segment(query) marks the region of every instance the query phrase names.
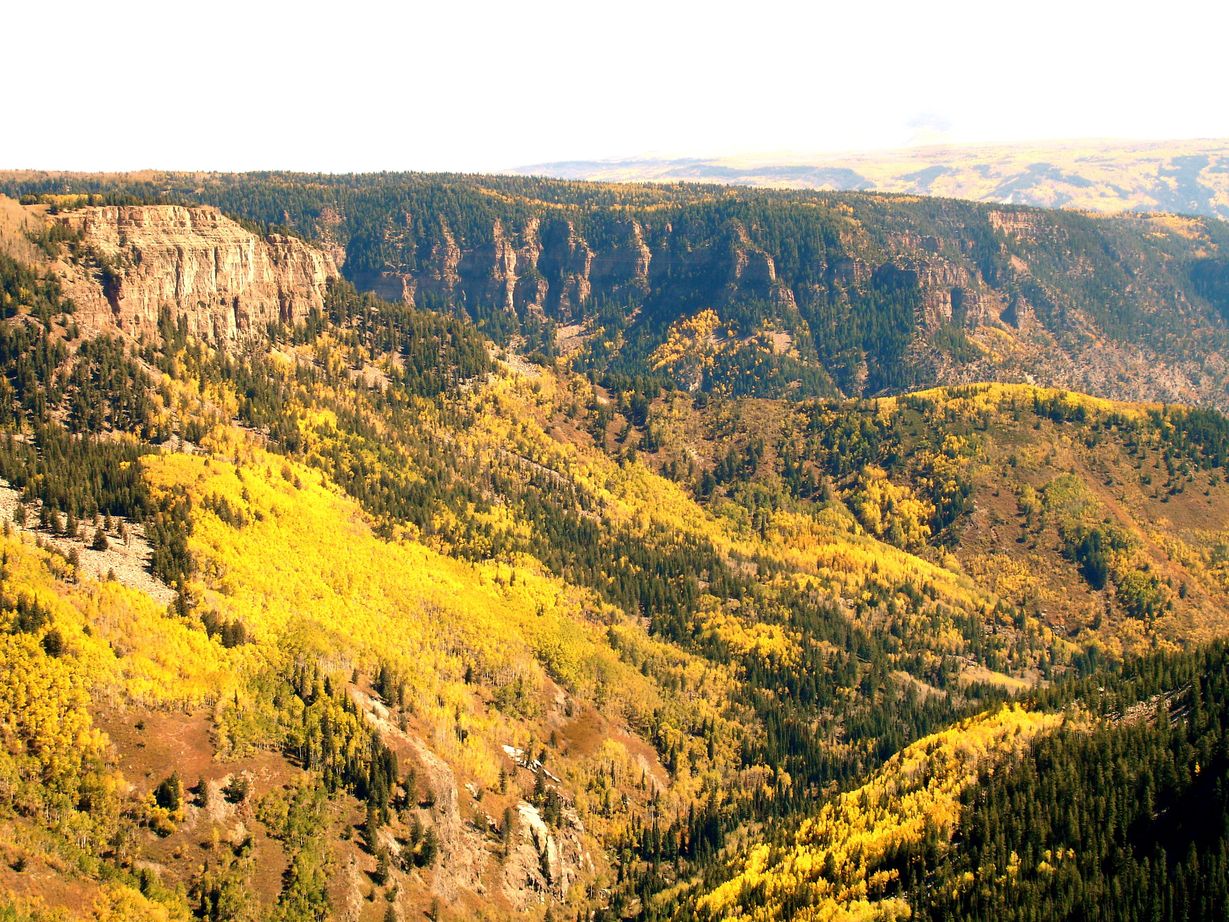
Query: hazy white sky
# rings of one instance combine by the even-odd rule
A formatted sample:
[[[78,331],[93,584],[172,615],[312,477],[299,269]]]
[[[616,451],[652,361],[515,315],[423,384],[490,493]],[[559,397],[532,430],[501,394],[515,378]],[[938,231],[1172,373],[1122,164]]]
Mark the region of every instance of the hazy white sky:
[[[599,159],[650,153],[674,156],[894,147],[922,141],[1000,141],[1086,137],[1173,138],[1229,136],[1223,45],[1229,5],[1215,0],[1154,2],[943,2],[685,3],[666,0],[403,3],[233,0],[135,2],[3,0],[1,68],[6,72],[0,168],[126,169],[481,170],[563,159]]]

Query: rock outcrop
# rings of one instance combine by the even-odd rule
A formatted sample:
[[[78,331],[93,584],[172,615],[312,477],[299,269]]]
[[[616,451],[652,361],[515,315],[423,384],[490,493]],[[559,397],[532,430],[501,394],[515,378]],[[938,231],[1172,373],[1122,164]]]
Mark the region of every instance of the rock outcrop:
[[[920,293],[917,327],[928,332],[948,324],[969,328],[996,322],[1009,307],[1003,296],[964,266],[937,253],[938,241],[906,233],[894,242],[898,255],[879,264],[838,255],[813,274],[826,279],[828,286],[790,284],[779,276],[773,254],[754,241],[743,222],[729,221],[716,236],[697,247],[681,247],[671,239],[669,226],[650,243],[643,224],[629,217],[597,241],[586,240],[573,221],[557,217],[533,218],[517,230],[496,218],[485,241],[462,245],[444,218],[439,219],[439,238],[411,269],[389,266],[377,273],[356,273],[354,282],[385,297],[423,306],[443,304],[476,312],[491,310],[554,320],[562,324],[582,323],[593,300],[636,304],[659,292],[670,292],[679,303],[698,300],[710,306],[750,301],[778,305],[793,313],[801,303],[829,297],[828,288],[844,292],[870,284],[876,272],[894,274]]]
[[[649,292],[649,271],[654,255],[646,241],[643,226],[631,219],[621,223],[616,232],[599,250],[582,236],[572,221],[553,217],[544,220],[534,217],[515,230],[495,218],[485,239],[461,246],[446,218],[438,215],[438,235],[423,258],[415,260],[413,268],[387,266],[377,271],[352,273],[355,283],[386,298],[403,300],[415,306],[456,306],[477,313],[491,309],[523,317],[551,318],[565,323],[581,319],[585,307],[595,294],[605,298],[633,295],[642,298]]]
[[[1205,253],[1185,243],[1196,231],[1142,219],[1121,219],[1113,225],[1011,207],[913,206],[860,201],[825,203],[832,211],[722,213],[683,209],[671,214],[603,208],[510,208],[477,218],[461,210],[389,221],[378,243],[382,266],[352,276],[357,285],[412,304],[457,311],[482,322],[502,313],[495,328],[516,331],[519,323],[555,322],[560,349],[609,322],[612,312],[642,326],[624,340],[633,360],[646,360],[672,325],[709,309],[736,332],[723,349],[722,374],[744,374],[740,382],[712,379],[713,385],[772,395],[795,392],[791,379],[804,379],[810,393],[857,396],[911,388],[999,379],[1050,384],[1119,399],[1229,405],[1228,377],[1218,369],[1229,326],[1206,302],[1216,299],[1193,288],[1183,261],[1161,251]]]
[[[260,236],[211,208],[166,205],[84,207],[47,217],[67,227],[79,237],[71,263],[64,268],[69,290],[77,306],[77,322],[96,332],[121,332],[138,338],[156,335],[160,314],[166,309],[195,336],[224,346],[263,336],[270,323],[300,324],[313,309],[322,309],[327,282],[339,274],[333,255],[298,238],[282,235]]]
[[[505,899],[519,911],[524,911],[548,895],[563,902],[573,884],[583,875],[593,873],[593,864],[583,845],[584,828],[574,810],[569,806],[564,809],[559,829],[552,831],[536,807],[522,799],[510,817],[513,823],[508,842],[508,852],[502,867],[502,891]]]

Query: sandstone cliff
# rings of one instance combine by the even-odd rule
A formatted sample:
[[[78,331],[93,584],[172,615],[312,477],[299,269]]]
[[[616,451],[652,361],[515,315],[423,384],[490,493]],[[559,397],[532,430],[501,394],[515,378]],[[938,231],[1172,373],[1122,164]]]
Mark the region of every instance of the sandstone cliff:
[[[593,294],[608,298],[630,294],[643,298],[648,292],[649,267],[653,257],[640,224],[630,219],[620,224],[598,252],[570,220],[557,217],[531,218],[517,229],[496,217],[481,240],[460,241],[445,214],[431,216],[438,222],[432,242],[405,241],[406,228],[391,220],[384,231],[390,252],[409,247],[425,251],[420,258],[352,274],[356,284],[389,299],[403,300],[418,306],[454,305],[471,310],[489,308],[517,315],[568,321],[580,319]],[[401,219],[408,225],[412,216]]]
[[[87,207],[47,216],[47,220],[63,225],[77,236],[64,269],[70,292],[78,307],[77,320],[87,329],[104,332],[118,331],[137,337],[155,335],[160,312],[168,309],[194,335],[218,344],[236,344],[264,333],[270,323],[301,323],[313,308],[321,309],[328,280],[339,275],[333,256],[297,238],[283,235],[259,236],[212,208],[149,205]]]

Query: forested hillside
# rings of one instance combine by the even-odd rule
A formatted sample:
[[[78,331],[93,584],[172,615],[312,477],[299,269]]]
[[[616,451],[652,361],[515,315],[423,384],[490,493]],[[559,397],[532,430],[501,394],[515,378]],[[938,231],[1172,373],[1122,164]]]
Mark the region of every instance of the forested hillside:
[[[551,354],[551,316],[512,312],[501,340],[461,302],[385,299],[323,269],[293,310],[277,311],[286,265],[328,266],[316,245],[205,213],[142,205],[126,211],[64,198],[0,210],[0,919],[209,920],[790,917],[799,912],[987,915],[999,910],[994,882],[1015,851],[1019,886],[1041,907],[1078,907],[1108,890],[1097,874],[1136,842],[1131,892],[1103,907],[1218,905],[1217,874],[1203,891],[1176,883],[1219,863],[1223,833],[1125,806],[1144,783],[1166,804],[1220,789],[1218,647],[1180,652],[1223,636],[1229,620],[1229,422],[1214,409],[1118,402],[1030,385],[969,385],[865,400],[793,387],[792,398],[747,396],[737,385],[690,387],[691,334],[680,328],[652,347],[658,369]],[[1075,849],[1064,819],[1041,811],[1027,830],[1003,827],[1004,807],[1041,786],[1101,793],[1123,811],[1121,828],[1087,839],[1088,861],[1046,892],[1059,849]],[[184,296],[186,271],[225,245],[269,255],[260,285],[212,276],[209,302]],[[631,190],[625,206],[685,226],[693,190]],[[433,207],[498,199],[474,181],[429,179]],[[1148,758],[1102,776],[1084,758],[1139,744]],[[203,177],[208,194],[271,195],[279,186]],[[701,374],[734,383],[747,368],[700,363]],[[153,327],[128,323],[154,296],[163,291]],[[1162,858],[1149,843],[1162,843],[1172,876],[1143,881]],[[614,209],[611,188],[575,188]],[[357,240],[339,217],[329,246]],[[825,205],[894,211],[889,201]],[[106,195],[161,196],[108,186]]]
[[[526,354],[565,355],[571,367],[647,387],[663,384],[732,395],[855,397],[931,386],[994,380],[1059,386],[1119,399],[1229,405],[1229,304],[1225,225],[1215,219],[1151,215],[1102,216],[914,197],[740,189],[693,185],[605,185],[534,178],[434,174],[322,175],[276,173],[95,175],[12,173],[2,177],[0,192],[58,206],[90,201],[206,203],[264,229],[289,229],[325,246],[352,284],[390,299],[465,315],[499,343],[518,342]]]
[[[918,742],[890,761],[863,786],[832,801],[785,843],[755,848],[737,875],[698,901],[699,918],[760,919],[1189,919],[1221,917],[1229,897],[1226,875],[1225,726],[1227,715],[1225,645],[1219,643],[1199,653],[1149,657],[1091,681],[1063,683],[1036,696],[1029,710],[1002,709]]]

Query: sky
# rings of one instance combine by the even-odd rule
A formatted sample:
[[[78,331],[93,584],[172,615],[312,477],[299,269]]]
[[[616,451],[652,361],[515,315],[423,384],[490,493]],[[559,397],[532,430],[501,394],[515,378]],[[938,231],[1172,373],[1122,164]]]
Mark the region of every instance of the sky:
[[[776,152],[850,152],[932,143],[991,143],[1084,138],[1157,139],[1229,137],[1222,50],[1229,5],[1208,0],[1158,3],[994,0],[979,2],[750,2],[735,4],[632,0],[616,2],[311,2],[6,0],[0,68],[7,72],[0,168],[371,171],[408,169],[477,171],[556,161],[644,156],[724,156]]]

